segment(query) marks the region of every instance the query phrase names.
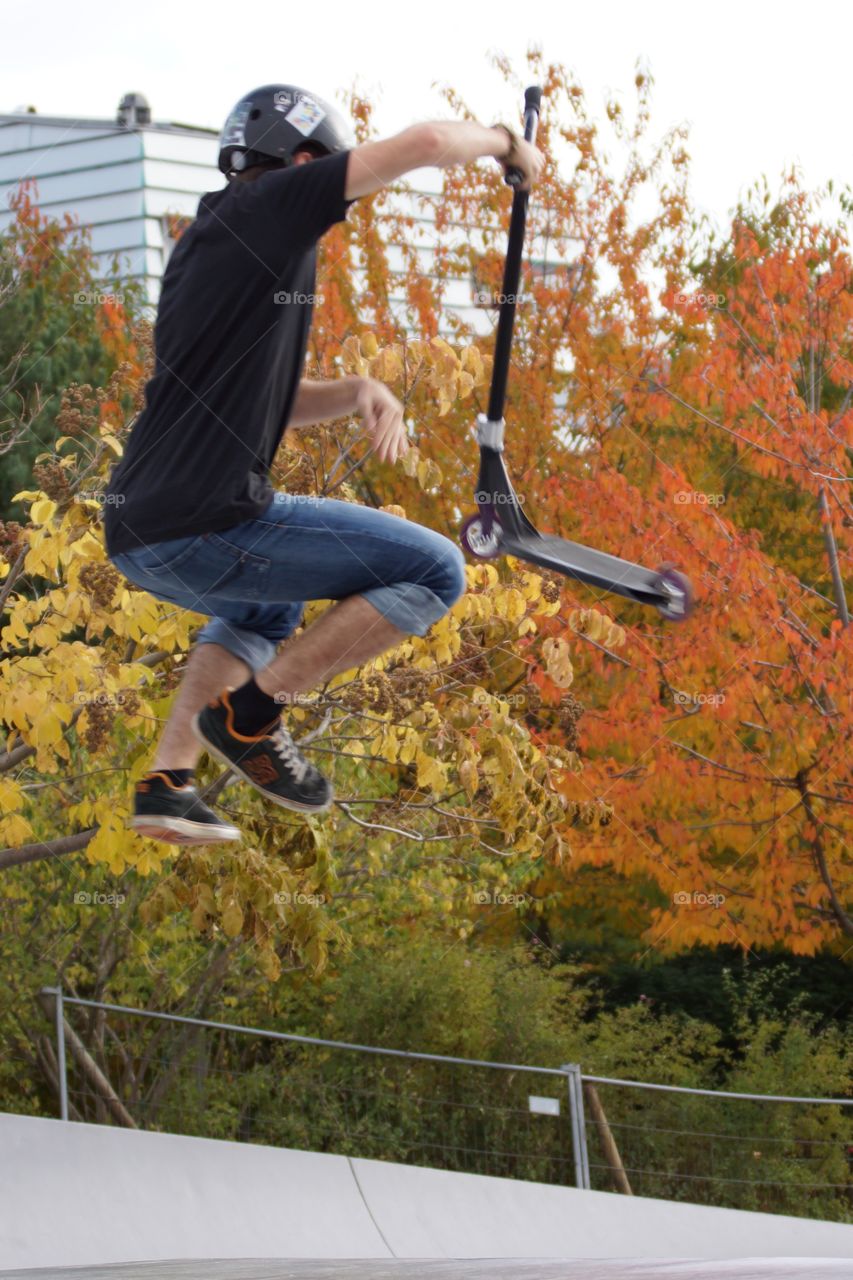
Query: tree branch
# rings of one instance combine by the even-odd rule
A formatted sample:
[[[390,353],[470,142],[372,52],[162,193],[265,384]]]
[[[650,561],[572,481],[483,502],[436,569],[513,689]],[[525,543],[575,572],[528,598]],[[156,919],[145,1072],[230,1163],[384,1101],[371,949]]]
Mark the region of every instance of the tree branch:
[[[810,842],[820,876],[828,892],[833,914],[845,935],[853,935],[853,921],[844,908],[837,895],[829,873],[823,842],[820,832],[821,821],[815,814],[807,782],[806,771],[802,770],[797,774],[796,782],[806,814],[816,833]]]
[[[85,831],[46,842],[39,841],[26,845],[0,850],[0,870],[46,858],[60,857],[66,854],[78,851],[86,846],[100,829],[95,827]]]

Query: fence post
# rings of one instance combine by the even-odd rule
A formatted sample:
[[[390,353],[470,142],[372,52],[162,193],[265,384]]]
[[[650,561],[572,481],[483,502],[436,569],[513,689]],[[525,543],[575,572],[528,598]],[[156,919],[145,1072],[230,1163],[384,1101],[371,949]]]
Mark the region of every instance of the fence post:
[[[590,1082],[584,1084],[581,1079],[581,1087],[587,1101],[599,1135],[600,1142],[609,1165],[612,1176],[618,1191],[624,1194],[634,1195],[603,1107],[594,1084]]]
[[[65,1039],[63,995],[61,985],[54,988],[45,988],[46,992],[54,995],[54,1006],[57,1049],[57,1069],[60,1104],[60,1117],[64,1122],[69,1120],[68,1104]]]
[[[575,1170],[575,1186],[580,1189],[590,1189],[590,1181],[581,1072],[578,1064],[564,1064],[562,1070],[566,1072],[568,1097],[572,1132],[572,1140]]]

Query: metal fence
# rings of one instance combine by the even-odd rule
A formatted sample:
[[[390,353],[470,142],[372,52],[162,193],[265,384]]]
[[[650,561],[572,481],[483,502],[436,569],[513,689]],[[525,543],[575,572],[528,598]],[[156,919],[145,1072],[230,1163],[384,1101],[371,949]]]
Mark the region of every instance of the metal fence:
[[[585,1074],[577,1064],[550,1067],[484,1061],[355,1044],[163,1013],[71,997],[56,988],[44,988],[40,999],[54,1021],[56,1042],[49,1069],[58,1092],[61,1118],[351,1155],[593,1189],[841,1220],[853,1219],[853,1149],[849,1127],[851,1099],[797,1097],[726,1092],[647,1083]]]

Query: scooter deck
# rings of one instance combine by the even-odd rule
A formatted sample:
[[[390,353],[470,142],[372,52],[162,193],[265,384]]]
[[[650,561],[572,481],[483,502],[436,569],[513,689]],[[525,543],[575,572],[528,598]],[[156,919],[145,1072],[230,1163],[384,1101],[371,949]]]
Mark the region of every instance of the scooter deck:
[[[613,555],[552,535],[516,533],[503,529],[500,541],[501,554],[508,554],[516,557],[646,605],[661,607],[669,604],[670,598],[661,587],[659,573]]]
[[[522,189],[521,174],[506,177],[516,188],[512,206],[487,413],[477,414],[477,437],[481,452],[477,493],[478,515],[467,518],[461,532],[463,546],[474,556],[487,559],[509,554],[527,562],[659,610],[669,620],[687,617],[693,600],[689,582],[675,570],[666,566],[654,571],[604,552],[552,535],[541,535],[526,515],[510,481],[503,459],[504,414],[516,301],[520,286],[528,193]],[[537,85],[525,91],[524,138],[534,144],[542,93]]]

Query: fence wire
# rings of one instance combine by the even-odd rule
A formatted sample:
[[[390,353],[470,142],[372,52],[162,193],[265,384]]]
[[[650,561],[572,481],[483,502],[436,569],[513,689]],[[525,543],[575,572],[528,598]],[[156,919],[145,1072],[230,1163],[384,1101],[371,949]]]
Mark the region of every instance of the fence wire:
[[[596,1088],[633,1193],[639,1195],[846,1221],[853,1219],[853,1149],[849,1114],[844,1108],[788,1102],[769,1103],[743,1098],[695,1096],[660,1092],[650,1093],[628,1087],[598,1084]],[[604,1187],[613,1181],[599,1130],[586,1121],[593,1186]]]
[[[521,1065],[501,1065],[299,1038],[268,1038],[276,1033],[156,1016],[64,997],[68,1118],[204,1137],[341,1154],[562,1185],[584,1185],[573,1136],[568,1071]],[[593,1190],[629,1190],[636,1195],[843,1221],[853,1221],[853,1144],[849,1107],[806,1101],[759,1102],[747,1096],[651,1090],[588,1076],[584,1078],[586,1161]],[[531,1096],[545,1100],[546,1114],[531,1110]]]

